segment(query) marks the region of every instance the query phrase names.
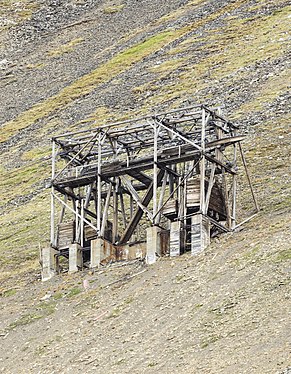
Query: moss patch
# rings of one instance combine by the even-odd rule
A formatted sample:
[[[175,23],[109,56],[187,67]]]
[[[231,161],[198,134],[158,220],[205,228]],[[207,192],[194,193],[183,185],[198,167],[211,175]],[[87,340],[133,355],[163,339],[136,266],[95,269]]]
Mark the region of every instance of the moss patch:
[[[49,57],[58,57],[64,54],[72,52],[78,44],[82,43],[85,40],[82,38],[76,38],[67,43],[60,46],[55,49],[49,51],[48,54]]]
[[[78,98],[91,92],[100,84],[110,80],[115,76],[126,70],[133,64],[141,60],[146,56],[160,49],[161,47],[175,38],[173,31],[167,31],[156,35],[148,39],[143,42],[128,49],[115,56],[109,61],[90,73],[85,75],[73,83],[62,90],[56,95],[34,106],[30,109],[20,115],[14,120],[5,123],[1,132],[0,141],[3,142],[20,130],[29,126],[39,120],[56,111],[64,108]]]
[[[33,12],[39,7],[37,3],[33,1],[29,0],[0,0],[0,17],[1,18],[0,32],[11,27],[16,25],[30,18]]]

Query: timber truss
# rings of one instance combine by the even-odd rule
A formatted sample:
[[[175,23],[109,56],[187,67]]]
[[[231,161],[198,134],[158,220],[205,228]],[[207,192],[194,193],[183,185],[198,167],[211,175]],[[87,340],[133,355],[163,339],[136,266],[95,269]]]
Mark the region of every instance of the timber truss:
[[[69,247],[70,243],[77,243],[82,248],[90,247],[90,240],[101,238],[116,246],[121,246],[146,240],[146,227],[156,227],[170,231],[172,223],[179,223],[179,230],[186,230],[182,246],[185,250],[193,239],[193,224],[191,227],[191,217],[199,215],[207,219],[213,233],[219,231],[231,231],[239,225],[236,216],[237,175],[237,153],[241,154],[256,210],[258,206],[253,192],[240,143],[244,137],[238,134],[238,127],[223,117],[219,108],[211,109],[201,104],[154,115],[98,127],[88,130],[65,134],[53,138],[51,196],[51,246],[61,252]]]

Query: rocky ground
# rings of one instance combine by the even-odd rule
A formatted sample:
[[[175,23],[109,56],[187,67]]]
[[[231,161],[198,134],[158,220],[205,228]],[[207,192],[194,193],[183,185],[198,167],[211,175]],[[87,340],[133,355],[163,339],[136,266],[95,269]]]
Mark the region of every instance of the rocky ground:
[[[0,124],[1,170],[0,183],[0,262],[1,270],[0,371],[7,373],[72,373],[76,372],[137,373],[288,373],[291,369],[289,308],[290,302],[290,128],[290,41],[289,37],[290,7],[287,1],[240,0],[231,2],[222,0],[166,1],[96,1],[68,0],[0,1]],[[261,212],[238,233],[223,236],[202,254],[194,259],[187,255],[175,260],[164,258],[150,268],[139,262],[103,268],[92,274],[86,272],[73,276],[63,274],[44,284],[39,281],[38,246],[47,245],[49,222],[49,192],[43,188],[50,172],[50,137],[61,132],[93,126],[95,122],[102,123],[183,105],[190,103],[224,104],[224,112],[241,126],[241,132],[247,135],[244,145]],[[242,217],[250,213],[250,198],[245,181],[241,179],[240,200]]]

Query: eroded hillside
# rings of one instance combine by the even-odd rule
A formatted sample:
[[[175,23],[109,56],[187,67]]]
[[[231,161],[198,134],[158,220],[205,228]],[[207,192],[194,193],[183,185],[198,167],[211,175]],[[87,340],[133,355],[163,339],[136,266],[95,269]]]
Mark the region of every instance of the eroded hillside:
[[[283,371],[290,363],[290,336],[288,322],[288,308],[290,285],[290,97],[288,91],[290,87],[290,7],[287,1],[240,0],[236,1],[155,1],[55,1],[4,1],[0,2],[1,170],[0,184],[1,206],[0,227],[2,330],[1,366],[6,373],[98,372],[127,373],[159,372],[212,373],[271,373]],[[65,274],[48,284],[39,284],[38,246],[47,245],[49,238],[49,192],[43,187],[50,174],[50,139],[52,135],[161,110],[185,105],[190,102],[225,106],[224,113],[241,126],[242,132],[248,135],[244,147],[261,211],[240,233],[223,237],[198,258],[183,257],[174,262],[165,258],[149,269],[138,263],[115,269],[104,269],[94,274],[82,273],[73,278]],[[249,198],[243,183],[240,193],[243,209],[249,209]],[[85,278],[91,282],[89,292],[83,290],[82,283]],[[48,292],[52,294],[47,300],[40,300]],[[127,275],[140,273],[133,278]]]

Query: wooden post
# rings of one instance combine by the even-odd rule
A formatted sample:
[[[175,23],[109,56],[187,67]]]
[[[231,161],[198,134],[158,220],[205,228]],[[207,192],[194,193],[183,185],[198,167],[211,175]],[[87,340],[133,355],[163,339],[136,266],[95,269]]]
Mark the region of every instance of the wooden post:
[[[80,239],[81,247],[84,247],[84,201],[85,200],[81,199],[81,211],[80,228]]]
[[[202,112],[202,120],[201,137],[201,141],[202,155],[200,163],[200,210],[202,214],[206,214],[205,193],[205,154],[204,156],[205,148],[205,128],[206,124],[205,117],[205,110],[203,107]]]
[[[230,230],[231,226],[231,218],[230,214],[229,197],[226,178],[225,172],[225,170],[223,167],[222,169],[222,178],[223,188],[225,203],[227,219],[227,226]]]
[[[98,137],[98,156],[97,175],[97,215],[97,225],[96,223],[97,229],[97,235],[100,236],[101,228],[101,183],[101,132]]]
[[[116,177],[114,180],[115,183],[113,187],[113,216],[112,235],[112,242],[115,243],[117,239],[118,227],[118,197],[117,193],[118,187],[118,181]]]
[[[75,231],[76,235],[75,240],[78,244],[79,242],[79,217],[81,218],[79,214],[79,202],[77,199],[75,202]]]
[[[211,194],[211,193],[214,183],[215,172],[216,166],[213,162],[211,165],[210,179],[209,180],[208,188],[205,201],[205,213],[206,215],[208,210]]]
[[[125,208],[123,195],[122,190],[119,194],[120,205],[121,209],[123,224],[124,228],[126,228],[127,224],[126,213]]]
[[[161,217],[161,211],[166,188],[168,175],[168,172],[165,172],[163,179],[163,181],[160,195],[159,202],[157,210],[158,213],[156,219],[157,224],[159,224]]]
[[[232,179],[232,205],[231,224],[231,229],[234,229],[236,225],[236,202],[237,184],[237,175],[235,174],[233,174]],[[234,147],[234,156],[233,160],[234,168],[237,164],[237,145],[235,142]]]
[[[110,200],[111,194],[112,185],[110,182],[108,189],[105,203],[104,208],[102,220],[102,223],[100,235],[101,237],[105,237],[104,236],[107,220],[108,212]]]
[[[55,230],[55,213],[54,194],[54,187],[52,184],[51,189],[51,228],[50,226],[51,231],[51,235],[50,242],[53,247],[56,245]],[[53,138],[52,149],[52,176],[51,174],[52,182],[55,176],[55,159],[56,155],[55,146],[55,141]]]
[[[158,186],[157,181],[158,168],[157,163],[157,156],[158,148],[157,150],[158,142],[158,128],[156,122],[154,122],[154,154],[153,173],[153,219],[153,223],[154,225],[157,224],[157,215],[156,217],[157,210],[157,206],[158,202],[157,201],[157,190]]]

